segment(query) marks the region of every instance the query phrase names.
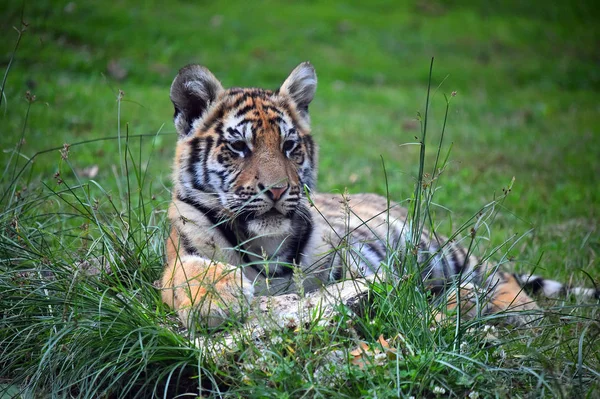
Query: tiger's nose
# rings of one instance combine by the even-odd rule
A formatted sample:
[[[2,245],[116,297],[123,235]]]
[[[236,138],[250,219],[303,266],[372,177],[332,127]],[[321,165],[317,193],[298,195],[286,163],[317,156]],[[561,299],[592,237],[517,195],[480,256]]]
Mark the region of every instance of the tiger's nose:
[[[264,191],[267,196],[273,201],[278,201],[284,193],[288,190],[290,184],[286,184],[282,186],[273,186],[265,189],[264,186],[259,188]]]

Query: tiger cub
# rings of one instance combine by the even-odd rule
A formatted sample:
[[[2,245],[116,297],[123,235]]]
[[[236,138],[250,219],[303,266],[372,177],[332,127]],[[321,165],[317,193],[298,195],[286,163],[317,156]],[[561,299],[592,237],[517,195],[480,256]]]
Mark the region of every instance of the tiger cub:
[[[216,327],[226,319],[238,316],[241,304],[250,302],[255,295],[274,295],[302,289],[306,292],[326,284],[354,277],[368,277],[378,273],[391,248],[404,253],[410,229],[407,222],[407,210],[375,194],[359,194],[348,197],[316,192],[317,168],[317,148],[310,133],[309,105],[315,95],[317,79],[313,66],[306,61],[295,68],[279,89],[273,91],[256,88],[224,88],[209,70],[199,65],[189,65],[181,69],[171,85],[170,96],[175,108],[174,121],[178,137],[173,173],[172,201],[168,213],[171,223],[170,235],[166,243],[167,263],[162,280],[162,299],[177,312],[182,322],[192,328],[196,322]],[[483,312],[497,312],[510,308],[530,310],[538,307],[522,290],[522,286],[531,286],[549,297],[566,290],[562,284],[527,275],[519,276],[500,271],[494,272],[492,265],[482,262],[461,246],[423,231],[418,245],[422,276],[430,287],[441,289],[459,275],[467,281],[466,289],[484,288],[489,291],[489,304]],[[594,290],[583,291],[586,296],[598,295]]]

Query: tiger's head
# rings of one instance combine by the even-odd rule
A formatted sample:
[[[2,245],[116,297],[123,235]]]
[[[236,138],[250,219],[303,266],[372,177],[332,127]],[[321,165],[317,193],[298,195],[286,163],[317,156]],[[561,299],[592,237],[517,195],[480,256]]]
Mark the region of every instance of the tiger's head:
[[[190,65],[181,69],[172,84],[170,96],[175,108],[174,121],[178,136],[174,175],[174,195],[195,201],[204,207],[218,212],[220,217],[241,222],[251,234],[285,234],[291,230],[293,219],[300,213],[307,214],[303,187],[313,188],[316,180],[317,149],[310,135],[310,121],[308,107],[315,94],[317,79],[313,66],[306,61],[294,69],[278,90],[273,91],[255,88],[235,88],[225,89],[209,70],[199,65]]]

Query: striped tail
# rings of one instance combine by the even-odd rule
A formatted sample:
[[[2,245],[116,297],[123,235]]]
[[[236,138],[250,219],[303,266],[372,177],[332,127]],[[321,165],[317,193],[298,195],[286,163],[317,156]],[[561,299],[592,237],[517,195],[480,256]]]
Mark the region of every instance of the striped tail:
[[[542,295],[546,297],[552,298],[573,296],[584,299],[600,299],[600,291],[597,287],[591,288],[579,287],[575,287],[553,280],[546,279],[540,276],[528,274],[515,274],[512,275],[515,277],[519,284],[525,291],[534,295]]]

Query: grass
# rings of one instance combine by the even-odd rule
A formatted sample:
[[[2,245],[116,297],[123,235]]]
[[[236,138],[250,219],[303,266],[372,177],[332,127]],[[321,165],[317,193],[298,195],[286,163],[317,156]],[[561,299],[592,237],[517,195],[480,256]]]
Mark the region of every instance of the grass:
[[[421,163],[419,145],[404,145],[422,138],[417,110],[424,116],[430,56],[436,56],[427,132],[430,149],[439,143],[447,96],[454,90],[441,156],[450,151],[449,162],[438,181],[432,208],[439,231],[449,235],[516,179],[491,228],[489,250],[519,233],[517,244],[501,256],[517,260],[507,266],[589,285],[599,276],[600,133],[597,7],[582,1],[565,5],[480,2],[426,2],[351,4],[306,1],[290,4],[229,2],[227,7],[211,4],[176,3],[166,8],[149,1],[141,5],[125,1],[109,6],[91,2],[63,3],[39,1],[24,4],[0,3],[1,55],[7,74],[0,105],[2,185],[0,296],[0,388],[27,396],[170,396],[187,389],[226,396],[394,396],[442,396],[466,396],[475,390],[482,396],[594,397],[600,370],[597,304],[546,302],[549,315],[540,329],[500,329],[498,344],[484,341],[483,320],[460,327],[443,326],[431,332],[419,309],[429,308],[425,298],[414,293],[419,281],[409,280],[399,286],[383,285],[375,299],[374,313],[352,321],[342,315],[332,328],[315,324],[257,339],[246,337],[222,354],[196,344],[195,336],[180,331],[152,285],[161,273],[169,189],[169,170],[175,139],[167,88],[180,65],[201,61],[226,85],[276,87],[296,64],[310,58],[319,73],[319,90],[311,111],[314,135],[320,144],[320,191],[378,192],[399,200],[412,197],[422,164],[431,174],[437,150],[428,150]],[[335,354],[346,356],[360,338],[372,345],[383,333],[404,357],[362,369],[338,362]],[[28,26],[14,51],[22,12]],[[83,169],[97,164],[99,173],[92,178]],[[392,340],[401,331],[413,352],[399,339]],[[71,144],[67,155],[59,153],[65,143]],[[24,98],[28,89],[37,99]],[[119,81],[119,67],[127,72]]]

